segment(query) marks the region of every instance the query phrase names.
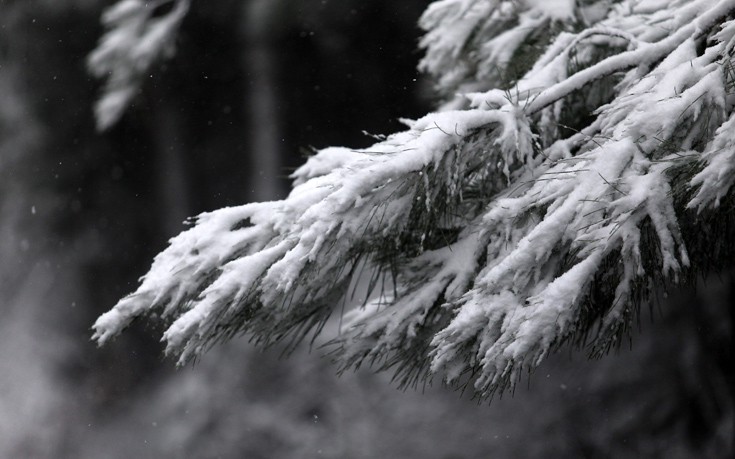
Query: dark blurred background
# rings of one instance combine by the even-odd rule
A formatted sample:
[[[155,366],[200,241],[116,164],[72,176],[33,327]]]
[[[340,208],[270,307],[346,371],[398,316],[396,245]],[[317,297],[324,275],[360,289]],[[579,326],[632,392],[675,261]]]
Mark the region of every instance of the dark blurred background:
[[[95,132],[92,108],[101,84],[86,73],[84,60],[101,36],[100,13],[113,2],[97,0],[0,0],[0,409],[0,458],[549,458],[733,457],[732,276],[703,283],[697,291],[681,291],[644,317],[631,345],[600,361],[588,361],[583,352],[569,351],[546,362],[525,385],[488,406],[439,387],[399,392],[386,376],[363,371],[339,377],[319,351],[301,350],[283,360],[278,349],[262,351],[241,340],[215,348],[196,365],[177,370],[163,356],[155,323],[138,324],[101,350],[90,341],[90,327],[96,317],[129,293],[169,238],[181,231],[186,217],[225,206],[286,196],[289,173],[315,148],[337,145],[364,147],[374,141],[364,133],[387,134],[401,129],[398,117],[417,117],[431,108],[431,84],[416,73],[418,30],[415,25],[428,0],[303,0],[195,1],[178,35],[176,56],[159,64],[122,120],[106,133]]]

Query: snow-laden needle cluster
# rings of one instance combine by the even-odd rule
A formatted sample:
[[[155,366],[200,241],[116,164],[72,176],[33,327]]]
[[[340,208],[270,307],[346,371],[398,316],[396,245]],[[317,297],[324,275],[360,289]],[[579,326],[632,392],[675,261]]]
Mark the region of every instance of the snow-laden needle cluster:
[[[168,352],[179,355],[181,363],[196,356],[216,340],[244,332],[265,343],[318,331],[333,311],[339,312],[361,274],[375,295],[364,306],[345,313],[341,334],[333,341],[334,354],[344,367],[358,366],[365,361],[396,369],[404,383],[437,374],[452,383],[471,384],[482,397],[508,386],[566,340],[591,343],[595,351],[605,351],[627,329],[641,301],[662,284],[688,277],[698,261],[728,254],[727,235],[711,238],[714,222],[729,222],[733,210],[729,192],[735,179],[732,52],[735,45],[735,0],[545,1],[443,0],[432,3],[422,18],[426,55],[419,67],[434,76],[447,101],[441,110],[407,123],[410,128],[361,151],[332,147],[319,152],[294,173],[294,189],[286,200],[228,208],[200,215],[192,228],[172,239],[169,247],[158,256],[136,292],[123,299],[95,323],[95,339],[104,344],[138,316],[156,313],[171,324],[164,335]],[[705,239],[708,246],[687,247]]]
[[[163,0],[148,2],[140,0],[122,0],[106,11],[102,19],[107,31],[99,45],[88,57],[88,66],[91,73],[100,78],[106,78],[104,91],[95,108],[98,129],[104,130],[115,124],[119,119],[137,94],[143,79],[149,74],[152,67],[157,61],[172,54],[175,33],[189,8],[190,0]]]

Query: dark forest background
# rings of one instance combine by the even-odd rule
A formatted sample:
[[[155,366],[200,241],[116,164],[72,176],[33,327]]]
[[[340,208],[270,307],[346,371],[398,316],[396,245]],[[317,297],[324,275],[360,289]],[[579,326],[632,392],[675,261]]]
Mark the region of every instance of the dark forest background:
[[[255,350],[245,338],[213,349],[198,364],[179,369],[163,357],[155,325],[141,323],[101,350],[90,341],[90,327],[95,318],[131,291],[168,239],[183,229],[186,217],[228,205],[286,196],[289,173],[315,148],[337,145],[363,147],[374,141],[364,133],[387,134],[401,129],[398,117],[418,117],[432,107],[431,84],[415,71],[419,31],[414,24],[429,1],[271,0],[195,2],[179,33],[176,56],[157,66],[122,120],[106,133],[95,132],[92,108],[101,84],[86,73],[85,59],[101,37],[100,13],[113,2],[97,0],[0,0],[0,415],[0,458],[488,458],[644,458],[729,458],[733,455],[732,276],[706,280],[696,291],[679,291],[645,314],[629,345],[600,361],[588,361],[582,351],[570,351],[543,364],[527,384],[488,406],[438,386],[398,392],[388,375],[364,371],[339,377],[318,350],[302,349],[284,360],[279,349]]]

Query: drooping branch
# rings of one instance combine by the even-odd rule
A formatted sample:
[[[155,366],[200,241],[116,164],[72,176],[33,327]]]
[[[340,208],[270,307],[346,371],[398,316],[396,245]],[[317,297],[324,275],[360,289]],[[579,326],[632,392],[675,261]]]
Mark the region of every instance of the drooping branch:
[[[153,2],[146,2],[139,0],[123,0],[110,7],[104,14],[102,20],[107,30],[96,49],[89,55],[88,66],[91,73],[97,77],[106,79],[102,95],[94,108],[98,130],[106,130],[118,121],[139,91],[142,83],[155,63],[170,56],[174,52],[175,35],[190,6],[190,0],[160,0]]]
[[[423,42],[428,51],[421,67],[439,75],[441,88],[473,90],[364,151],[331,148],[320,151],[294,174],[294,189],[286,200],[224,209],[202,215],[157,258],[138,289],[95,322],[95,339],[104,344],[138,316],[159,312],[170,325],[164,335],[168,352],[178,355],[182,364],[218,340],[243,332],[265,344],[318,332],[365,269],[374,297],[346,315],[341,334],[333,340],[335,356],[345,369],[367,362],[396,370],[405,384],[437,373],[453,384],[471,384],[484,397],[513,384],[524,370],[533,368],[562,343],[591,341],[595,352],[602,352],[618,341],[655,286],[691,277],[700,247],[692,247],[695,209],[704,214],[727,197],[733,180],[731,78],[726,70],[735,32],[735,1],[623,2],[600,13],[578,9],[556,16],[536,2],[444,0],[431,4],[421,22],[430,29]],[[518,59],[525,70],[510,86],[489,88],[478,76],[494,64],[509,69]]]

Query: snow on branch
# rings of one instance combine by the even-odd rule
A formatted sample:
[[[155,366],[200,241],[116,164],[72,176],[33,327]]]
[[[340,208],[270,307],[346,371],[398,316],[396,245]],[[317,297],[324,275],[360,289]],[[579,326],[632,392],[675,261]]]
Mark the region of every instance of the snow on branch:
[[[319,152],[294,173],[294,188],[286,200],[228,208],[200,215],[189,230],[172,239],[169,247],[158,256],[138,289],[95,322],[95,339],[104,344],[140,315],[159,314],[170,325],[163,338],[182,364],[219,340],[242,332],[265,344],[318,332],[333,312],[338,311],[361,275],[374,295],[362,306],[346,313],[341,333],[331,342],[334,356],[345,369],[366,362],[394,370],[406,385],[435,374],[486,397],[511,385],[565,342],[590,343],[595,354],[617,344],[635,316],[638,306],[663,284],[689,278],[700,260],[718,257],[697,244],[707,232],[706,222],[732,218],[731,188],[734,182],[732,53],[735,40],[735,0],[585,2],[584,8],[559,0],[565,14],[552,14],[537,1],[441,0],[430,5],[420,23],[429,30],[422,44],[428,51],[421,68],[437,76],[442,89],[472,89],[459,109],[438,111],[410,123],[409,129],[361,151],[330,147]],[[518,58],[525,74],[485,89],[487,68],[510,68]]]
[[[117,122],[137,94],[143,81],[150,71],[154,63],[173,54],[174,48],[174,38],[180,24],[189,9],[190,0],[161,0],[150,2],[139,0],[121,0],[106,11],[102,17],[102,21],[107,30],[96,49],[88,56],[88,68],[95,77],[106,79],[103,92],[95,107],[95,116],[99,130],[106,130]]]

